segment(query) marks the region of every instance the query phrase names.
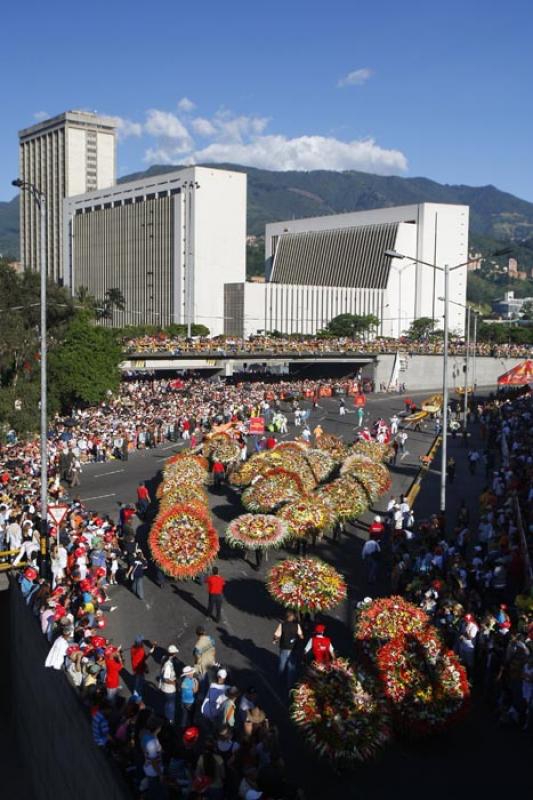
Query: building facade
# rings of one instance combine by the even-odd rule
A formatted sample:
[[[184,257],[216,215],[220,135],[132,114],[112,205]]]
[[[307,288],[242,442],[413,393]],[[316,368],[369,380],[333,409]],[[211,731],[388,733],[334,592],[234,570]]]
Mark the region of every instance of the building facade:
[[[246,174],[208,167],[191,167],[64,199],[64,226],[65,280],[74,294],[83,286],[96,298],[103,298],[109,289],[119,288],[125,298],[125,310],[116,312],[112,322],[117,325],[153,324],[163,326],[170,324],[204,324],[216,336],[224,330],[224,283],[245,281],[246,201]]]
[[[19,177],[35,186],[46,195],[46,251],[48,275],[56,281],[63,280],[63,199],[73,195],[110,186],[115,183],[116,169],[116,126],[112,119],[81,111],[70,111],[19,131]],[[40,228],[39,211],[30,193],[22,191],[20,199],[20,257],[25,269],[40,270]]]

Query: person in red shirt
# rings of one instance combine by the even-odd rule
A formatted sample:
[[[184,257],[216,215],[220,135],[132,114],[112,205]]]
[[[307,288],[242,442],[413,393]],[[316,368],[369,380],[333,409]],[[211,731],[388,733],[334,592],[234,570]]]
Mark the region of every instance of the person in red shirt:
[[[225,580],[218,573],[218,568],[213,566],[212,575],[208,577],[206,581],[208,590],[208,605],[206,617],[211,617],[217,624],[220,620],[223,597],[223,591],[225,584]]]
[[[149,656],[153,654],[155,647],[155,643],[151,643],[147,652],[144,645],[144,637],[139,635],[136,638],[134,643],[131,648],[130,653],[132,670],[134,675],[134,692],[141,696],[144,685],[145,677],[147,670],[147,660]]]
[[[375,516],[373,521],[369,527],[370,538],[378,540],[380,539],[384,531],[384,524],[383,524],[380,516]]]
[[[106,675],[105,682],[108,702],[109,700],[112,704],[120,688],[120,673],[124,666],[121,652],[117,650],[105,658]]]
[[[325,626],[321,624],[316,625],[314,634],[305,646],[305,653],[312,652],[313,660],[321,664],[330,664],[335,656],[334,650],[330,638],[325,635]]]
[[[225,471],[224,465],[219,460],[215,460],[212,467],[212,471],[214,478],[214,484],[216,488],[219,488],[221,484],[224,477]]]
[[[137,489],[137,505],[138,509],[141,514],[145,514],[150,504],[151,500],[150,495],[145,483],[141,482]]]
[[[266,449],[269,450],[274,449],[276,446],[277,442],[275,437],[271,435],[267,438],[266,443]]]

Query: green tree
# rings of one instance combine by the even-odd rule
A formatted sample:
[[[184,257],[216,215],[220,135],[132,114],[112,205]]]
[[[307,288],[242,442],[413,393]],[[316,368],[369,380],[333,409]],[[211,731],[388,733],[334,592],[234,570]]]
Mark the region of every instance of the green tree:
[[[337,337],[355,337],[366,334],[373,328],[379,325],[379,319],[375,316],[370,314],[366,315],[356,315],[345,313],[347,314],[341,314],[333,318],[327,325],[325,330],[329,335]]]
[[[92,324],[90,312],[79,312],[68,326],[62,341],[52,352],[49,359],[50,391],[65,411],[75,404],[94,404],[103,400],[108,392],[117,390],[120,382],[119,366],[121,359],[121,349],[114,331]]]
[[[433,319],[428,317],[420,317],[412,322],[407,332],[408,338],[414,341],[425,339],[434,331],[437,322]]]
[[[533,320],[533,300],[528,300],[523,303],[521,310],[521,318],[528,321]]]

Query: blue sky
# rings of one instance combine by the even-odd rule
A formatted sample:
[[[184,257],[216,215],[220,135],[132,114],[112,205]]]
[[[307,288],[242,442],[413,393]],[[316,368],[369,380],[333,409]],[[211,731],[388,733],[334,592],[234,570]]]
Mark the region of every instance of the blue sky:
[[[531,92],[533,73],[533,7],[530,0],[448,0],[444,4],[423,0],[376,0],[372,3],[305,0],[223,0],[153,0],[149,3],[93,0],[89,3],[25,0],[2,11],[1,88],[3,123],[0,127],[0,200],[14,196],[10,181],[17,173],[17,129],[33,124],[41,115],[53,115],[69,108],[84,108],[115,116],[120,127],[119,175],[140,170],[154,163],[188,163],[223,160],[275,169],[357,169],[384,174],[428,177],[445,183],[490,184],[533,201],[533,134]]]

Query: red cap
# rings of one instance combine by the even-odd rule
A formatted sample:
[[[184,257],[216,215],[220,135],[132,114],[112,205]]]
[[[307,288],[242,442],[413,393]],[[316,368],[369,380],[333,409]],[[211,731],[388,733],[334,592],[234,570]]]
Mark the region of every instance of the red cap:
[[[182,738],[184,743],[192,744],[198,740],[200,733],[199,728],[192,726],[185,729],[184,733]]]
[[[320,634],[324,633],[326,628],[325,629],[325,625],[321,624],[317,624],[315,627],[315,633]]]
[[[91,583],[88,579],[84,579],[79,582],[79,588],[80,588],[82,592],[90,592],[91,590]]]
[[[507,620],[500,624],[500,626],[501,628],[506,629],[510,629],[511,627],[511,622]]]
[[[95,573],[98,578],[105,577],[107,573],[107,571],[105,567],[97,567],[95,571]]]
[[[91,643],[94,648],[100,648],[105,647],[107,641],[103,636],[97,635],[95,635],[91,637]]]
[[[38,577],[38,573],[36,569],[32,567],[27,567],[24,571],[24,577],[31,581],[33,581]]]
[[[473,615],[469,613],[470,614],[466,614],[464,618],[466,621],[471,622],[474,620],[474,616]]]
[[[97,627],[100,629],[104,629],[106,626],[106,620],[104,617],[100,617],[97,621]]]
[[[113,645],[107,645],[104,651],[104,655],[107,659],[111,657],[117,652],[117,648]],[[106,641],[105,639],[104,642]]]
[[[52,591],[51,596],[52,597],[56,598],[64,594],[66,591],[65,587],[59,586],[58,586]]]
[[[58,620],[66,616],[66,610],[63,606],[59,605],[57,605],[55,609],[53,617],[54,617],[54,620]]]
[[[76,645],[69,645],[66,651],[66,655],[69,657],[80,651],[80,648]]]
[[[74,551],[74,556],[77,558],[81,557],[85,555],[85,548],[79,547],[77,547]]]
[[[503,603],[501,604],[500,605],[500,609],[507,612],[508,608],[507,604]]]

